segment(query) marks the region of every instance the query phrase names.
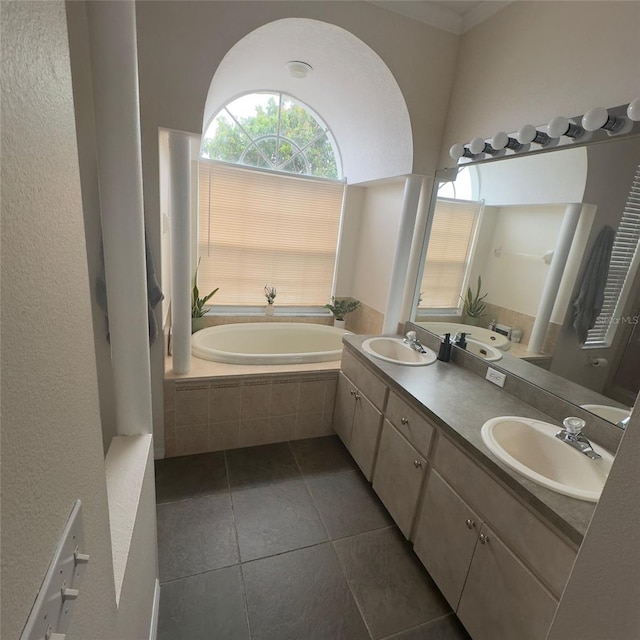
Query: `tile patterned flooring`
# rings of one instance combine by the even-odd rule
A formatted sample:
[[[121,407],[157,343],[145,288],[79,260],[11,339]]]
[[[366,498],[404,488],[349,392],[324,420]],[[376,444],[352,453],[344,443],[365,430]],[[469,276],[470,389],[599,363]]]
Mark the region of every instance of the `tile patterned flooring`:
[[[470,640],[450,608],[337,437],[326,437],[156,461],[156,474],[159,562],[161,589],[158,640],[294,640]]]

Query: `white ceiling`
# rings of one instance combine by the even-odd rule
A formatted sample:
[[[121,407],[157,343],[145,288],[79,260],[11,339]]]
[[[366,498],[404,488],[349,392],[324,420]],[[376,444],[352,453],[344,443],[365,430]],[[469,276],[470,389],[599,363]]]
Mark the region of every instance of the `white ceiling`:
[[[513,0],[371,0],[373,4],[408,17],[431,25],[437,28],[457,34],[462,34],[476,26],[496,13],[509,4]]]

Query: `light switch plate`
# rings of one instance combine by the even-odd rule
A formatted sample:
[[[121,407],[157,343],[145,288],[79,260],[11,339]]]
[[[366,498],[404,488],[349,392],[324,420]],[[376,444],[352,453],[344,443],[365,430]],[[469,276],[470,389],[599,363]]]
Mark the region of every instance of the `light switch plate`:
[[[506,378],[506,374],[498,371],[488,366],[485,378],[494,384],[502,388],[505,384]]]
[[[44,640],[48,638],[63,637],[67,632],[70,618],[76,602],[80,583],[89,559],[85,549],[81,500],[76,500],[56,549],[53,557],[22,634],[20,640]],[[63,598],[63,589],[68,589],[67,598]]]

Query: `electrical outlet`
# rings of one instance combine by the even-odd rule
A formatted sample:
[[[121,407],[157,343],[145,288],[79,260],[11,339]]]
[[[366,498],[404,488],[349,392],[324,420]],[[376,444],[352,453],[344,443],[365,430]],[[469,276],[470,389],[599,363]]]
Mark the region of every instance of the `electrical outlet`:
[[[500,372],[488,366],[485,378],[494,384],[502,388],[505,384],[506,378],[506,374]]]

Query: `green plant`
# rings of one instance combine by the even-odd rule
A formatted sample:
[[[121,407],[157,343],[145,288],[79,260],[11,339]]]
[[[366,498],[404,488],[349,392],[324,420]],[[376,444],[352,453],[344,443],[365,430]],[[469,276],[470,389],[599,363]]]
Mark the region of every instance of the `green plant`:
[[[464,312],[469,317],[479,318],[484,314],[486,307],[482,301],[486,298],[488,294],[480,295],[481,287],[481,277],[478,275],[477,289],[474,295],[470,287],[468,287],[467,293],[465,298],[460,297],[464,303]]]
[[[344,320],[345,315],[354,311],[359,308],[361,303],[357,300],[341,299],[336,299],[332,295],[331,299],[331,303],[323,306],[329,310],[330,310],[336,320]]]
[[[276,287],[266,285],[264,288],[265,296],[266,300],[267,298],[268,305],[273,305],[276,297]]]
[[[204,306],[209,300],[220,288],[216,288],[207,295],[201,298],[197,283],[198,270],[200,263],[200,258],[193,277],[191,301],[191,318],[199,318],[204,316],[206,312]]]

